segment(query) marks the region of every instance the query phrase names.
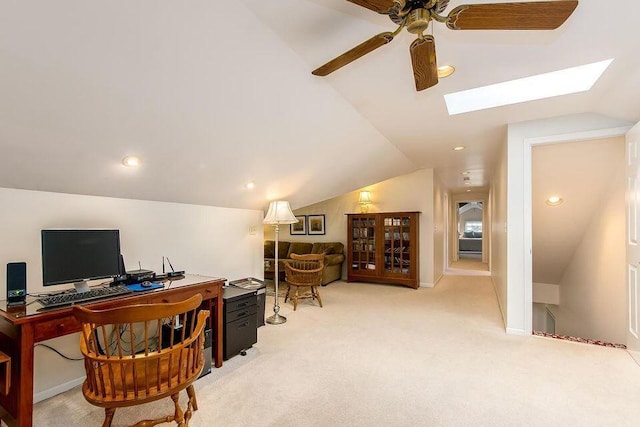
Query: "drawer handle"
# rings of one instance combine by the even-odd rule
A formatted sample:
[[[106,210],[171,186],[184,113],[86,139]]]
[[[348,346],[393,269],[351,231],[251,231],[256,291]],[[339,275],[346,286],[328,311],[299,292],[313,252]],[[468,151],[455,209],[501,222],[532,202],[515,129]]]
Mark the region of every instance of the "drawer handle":
[[[241,313],[238,313],[237,317],[242,317],[247,315],[249,313],[245,311]]]
[[[245,323],[239,325],[239,328],[245,327],[249,325],[249,322],[245,322]]]
[[[246,302],[242,302],[244,303],[239,303],[238,305],[238,309],[239,308],[245,307],[248,303]]]

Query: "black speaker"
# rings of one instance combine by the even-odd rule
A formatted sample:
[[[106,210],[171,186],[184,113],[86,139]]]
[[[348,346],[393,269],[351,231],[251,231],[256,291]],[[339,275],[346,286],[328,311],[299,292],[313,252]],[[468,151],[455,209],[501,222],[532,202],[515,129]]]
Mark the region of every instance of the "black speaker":
[[[26,289],[26,263],[24,262],[7,263],[7,306],[25,304],[25,300],[27,292]]]

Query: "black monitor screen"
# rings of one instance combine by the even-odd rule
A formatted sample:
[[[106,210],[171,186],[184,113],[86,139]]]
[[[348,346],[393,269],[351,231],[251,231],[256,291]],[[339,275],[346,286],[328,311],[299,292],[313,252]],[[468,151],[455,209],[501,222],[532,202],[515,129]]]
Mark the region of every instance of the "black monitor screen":
[[[42,251],[43,281],[45,286],[78,282],[89,279],[97,279],[117,276],[120,272],[120,253],[119,230],[42,230]]]

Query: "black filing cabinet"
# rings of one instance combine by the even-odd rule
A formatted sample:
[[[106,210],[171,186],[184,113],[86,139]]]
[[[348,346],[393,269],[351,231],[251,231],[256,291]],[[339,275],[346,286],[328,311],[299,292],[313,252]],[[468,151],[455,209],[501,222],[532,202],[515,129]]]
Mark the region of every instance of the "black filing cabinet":
[[[233,356],[243,352],[257,342],[257,291],[244,289],[233,287],[224,287],[224,341],[223,345],[224,359],[226,360]]]

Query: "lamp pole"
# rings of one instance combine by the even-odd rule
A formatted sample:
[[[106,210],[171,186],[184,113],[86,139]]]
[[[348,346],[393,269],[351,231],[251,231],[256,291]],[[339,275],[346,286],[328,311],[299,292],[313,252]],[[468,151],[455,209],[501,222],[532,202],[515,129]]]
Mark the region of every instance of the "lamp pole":
[[[275,258],[274,279],[275,289],[274,310],[274,314],[266,319],[266,323],[273,324],[280,324],[285,323],[287,319],[279,314],[278,294],[279,292],[279,260],[278,255],[279,247],[279,225],[284,224],[292,224],[298,222],[298,220],[292,212],[287,201],[271,201],[267,214],[262,222],[265,224],[275,225]]]
[[[275,260],[274,277],[275,289],[274,310],[274,314],[266,319],[266,322],[270,324],[281,324],[287,321],[286,317],[279,314],[280,307],[278,302],[279,290],[279,263],[278,256],[279,228],[279,224],[275,223]]]

